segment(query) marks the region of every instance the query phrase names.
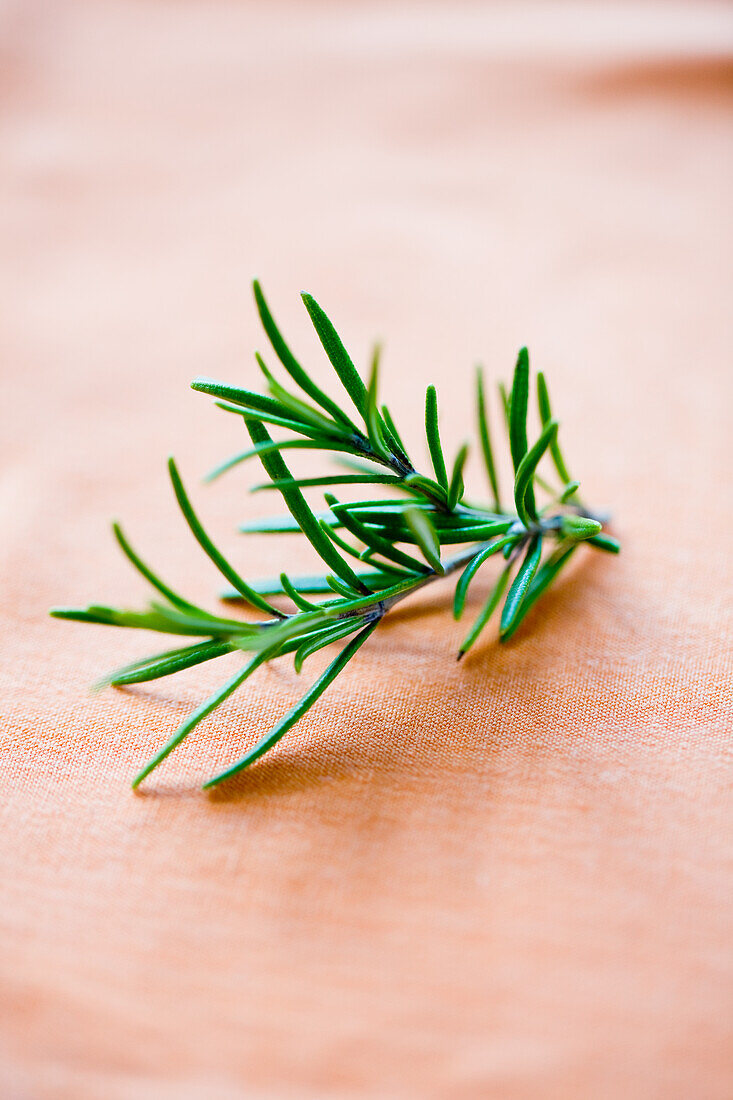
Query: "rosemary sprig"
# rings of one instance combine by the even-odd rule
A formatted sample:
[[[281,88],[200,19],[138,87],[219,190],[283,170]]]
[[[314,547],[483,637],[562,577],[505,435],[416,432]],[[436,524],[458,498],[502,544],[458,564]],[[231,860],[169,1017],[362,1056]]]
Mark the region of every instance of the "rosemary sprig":
[[[260,354],[256,357],[269,391],[264,394],[204,378],[193,381],[192,388],[213,397],[222,408],[241,417],[252,445],[215,469],[208,480],[255,456],[259,458],[269,481],[252,489],[279,491],[289,514],[242,525],[240,531],[272,534],[299,533],[307,538],[327,569],[321,574],[246,582],[210,538],[197,516],[173,459],[168,470],[179,507],[195,539],[231,586],[221,598],[239,602],[267,617],[253,621],[214,614],[185,599],[161,579],[139,556],[116,523],[113,531],[124,554],[157,594],[140,612],[92,604],[84,609],[52,609],[56,618],[149,630],[193,639],[188,644],[149,656],[110,674],[102,683],[120,686],[153,680],[232,652],[249,653],[248,662],[189,716],[132,782],[135,788],[211,713],[261,665],[292,653],[297,672],[314,653],[339,641],[346,644],[300,700],[243,758],[203,785],[208,789],[250,766],[292,728],[335,679],[395,604],[438,578],[458,573],[453,606],[456,620],[462,617],[470,584],[489,559],[501,555],[505,562],[485,603],[457,651],[459,660],[475,643],[506,593],[500,617],[499,640],[507,641],[582,543],[617,554],[619,542],[604,530],[606,521],[585,509],[558,443],[558,423],[553,417],[544,375],[537,377],[539,436],[530,446],[528,431],[529,359],[526,347],[519,352],[510,392],[499,385],[514,474],[514,511],[502,509],[482,371],[477,374],[478,435],[492,500],[488,507],[466,501],[463,474],[469,445],[461,446],[452,464],[447,462],[439,430],[437,394],[431,385],[426,392],[425,431],[432,472],[419,472],[413,465],[389,409],[378,400],[379,348],[375,350],[368,384],[363,381],[329,318],[310,294],[302,298],[326,354],[356,414],[353,418],[312,380],[281,335],[258,282],[254,284],[255,302],[273,351],[297,392],[278,382]],[[338,455],[350,472],[298,478],[285,463],[284,450],[316,449]],[[387,488],[402,495],[345,502],[330,490],[363,485]],[[561,483],[553,489],[537,470],[548,452]],[[327,510],[313,512],[302,490],[322,487]],[[290,432],[282,439],[272,440],[267,425]],[[537,489],[550,495],[543,507],[537,507]],[[272,598],[285,597],[294,609],[284,610]]]

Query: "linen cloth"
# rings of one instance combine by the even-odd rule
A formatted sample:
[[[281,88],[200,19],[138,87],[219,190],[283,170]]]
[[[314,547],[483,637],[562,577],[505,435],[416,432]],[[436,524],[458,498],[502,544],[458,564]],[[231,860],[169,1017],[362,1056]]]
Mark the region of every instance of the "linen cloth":
[[[0,1088],[6,1098],[233,1100],[240,1097],[724,1098],[731,1086],[731,712],[731,8],[712,4],[242,4],[192,3],[5,3],[0,18],[2,493]],[[233,658],[130,691],[87,691],[101,673],[157,648],[153,637],[49,620],[49,605],[141,604],[148,595],[109,537],[108,519],[120,517],[133,544],[176,586],[214,606],[220,580],[187,533],[166,479],[165,456],[172,451],[208,527],[249,578],[312,564],[298,540],[239,537],[237,523],[280,508],[273,495],[248,496],[254,465],[204,490],[199,476],[244,443],[240,425],[187,388],[196,373],[255,385],[254,348],[265,349],[247,284],[259,275],[284,331],[321,382],[337,392],[297,294],[308,288],[329,312],[358,363],[367,364],[372,338],[385,338],[383,390],[420,461],[423,388],[437,384],[443,437],[450,452],[473,433],[473,366],[481,358],[490,377],[508,379],[520,344],[547,373],[571,469],[596,507],[610,509],[624,550],[617,560],[586,549],[506,648],[490,632],[466,661],[454,660],[467,623],[452,623],[448,582],[396,610],[304,721],[242,779],[207,797],[198,783],[237,757],[288,708],[327,659],[297,676],[285,661],[260,672],[133,796],[129,778],[237,663]],[[487,566],[467,609],[474,616],[494,574]],[[473,497],[488,493],[475,455],[468,470]]]

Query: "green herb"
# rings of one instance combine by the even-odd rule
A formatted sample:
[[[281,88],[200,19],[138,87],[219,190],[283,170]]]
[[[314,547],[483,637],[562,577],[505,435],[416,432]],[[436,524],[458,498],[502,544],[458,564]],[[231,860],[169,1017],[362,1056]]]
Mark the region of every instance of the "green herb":
[[[363,381],[329,318],[311,295],[302,295],[308,314],[345,394],[335,400],[315,384],[281,335],[258,283],[254,284],[255,302],[273,351],[298,393],[278,381],[259,353],[256,358],[267,385],[266,395],[202,377],[192,387],[215,398],[220,407],[241,417],[252,445],[220,465],[207,480],[257,456],[269,480],[255,485],[252,491],[275,490],[281,494],[288,513],[241,525],[241,532],[304,535],[325,565],[325,573],[246,582],[210,538],[199,519],[172,458],[168,469],[179,508],[194,538],[231,586],[220,597],[266,616],[254,621],[211,613],[179,595],[138,555],[116,523],[114,534],[126,558],[156,592],[141,612],[95,605],[81,609],[52,609],[57,618],[140,629],[191,638],[192,642],[141,659],[108,675],[99,685],[123,686],[152,680],[230,653],[250,654],[247,663],[196,709],[135,777],[133,787],[140,783],[262,664],[292,654],[297,673],[312,654],[341,641],[344,647],[295,706],[236,763],[203,784],[207,789],[244,770],[277,743],[325,691],[396,603],[444,576],[460,573],[454,596],[454,618],[463,616],[470,583],[494,555],[505,563],[479,615],[458,650],[459,659],[473,646],[506,593],[500,618],[499,641],[507,641],[582,543],[615,554],[620,544],[605,529],[607,520],[588,511],[578,496],[579,482],[570,479],[543,375],[537,376],[538,438],[531,444],[528,437],[529,357],[524,347],[519,354],[510,391],[500,384],[501,410],[509,437],[515,511],[503,511],[482,372],[477,375],[477,413],[480,445],[492,497],[489,507],[469,503],[464,496],[464,471],[469,445],[460,447],[449,476],[439,430],[437,392],[429,385],[425,403],[425,434],[432,471],[415,469],[390,411],[379,399],[379,347],[374,351],[368,383]],[[300,478],[291,473],[282,451],[318,448],[352,472]],[[341,502],[331,490],[365,485],[401,495]],[[302,490],[324,488],[326,510],[313,511]],[[561,484],[552,487],[537,471],[548,453]],[[265,423],[292,434],[273,441]],[[347,395],[358,415],[353,420],[340,406]],[[535,501],[538,488],[550,497],[539,509]]]

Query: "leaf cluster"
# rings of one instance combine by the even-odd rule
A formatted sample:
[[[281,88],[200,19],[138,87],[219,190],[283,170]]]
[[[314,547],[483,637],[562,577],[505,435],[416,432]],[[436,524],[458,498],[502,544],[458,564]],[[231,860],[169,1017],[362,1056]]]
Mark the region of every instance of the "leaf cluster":
[[[173,590],[136,552],[117,523],[113,530],[122,552],[156,593],[142,611],[96,605],[50,612],[58,618],[179,635],[186,644],[151,655],[113,672],[102,683],[123,686],[154,680],[235,651],[247,656],[244,665],[188,717],[132,781],[135,788],[262,664],[291,654],[297,671],[318,651],[342,642],[337,655],[288,713],[235,763],[206,782],[207,789],[244,770],[277,743],[327,689],[396,603],[440,577],[456,574],[453,609],[456,620],[464,615],[470,584],[491,558],[499,558],[501,569],[458,650],[458,659],[470,650],[499,606],[499,641],[508,641],[581,544],[616,554],[620,546],[582,502],[558,441],[558,428],[543,375],[537,375],[538,436],[530,443],[528,420],[530,400],[529,359],[526,347],[519,351],[510,390],[499,389],[511,459],[513,486],[511,503],[502,504],[483,371],[476,373],[477,430],[491,501],[483,506],[467,501],[463,477],[469,446],[465,442],[448,462],[440,432],[437,391],[428,385],[425,397],[425,439],[430,469],[416,469],[392,415],[379,396],[380,349],[375,350],[365,383],[329,318],[309,293],[302,296],[311,322],[343,392],[338,402],[318,386],[293,353],[276,324],[258,282],[253,290],[261,322],[285,380],[280,380],[257,352],[265,393],[205,378],[195,379],[191,388],[214,398],[218,407],[240,418],[250,443],[208,475],[210,480],[255,457],[268,477],[252,491],[278,491],[287,513],[241,526],[242,533],[304,535],[324,565],[322,574],[287,575],[249,583],[214,543],[196,512],[173,459],[168,469],[179,509],[193,537],[230,586],[223,599],[245,605],[258,620],[211,613]],[[313,449],[335,455],[341,469],[316,477],[294,477],[282,452]],[[367,498],[345,501],[338,494],[358,486],[375,487]],[[323,489],[325,509],[314,511],[306,498],[306,490]],[[554,489],[538,470],[547,457],[558,481]],[[272,428],[287,434],[273,440]],[[538,492],[549,498],[539,506]]]

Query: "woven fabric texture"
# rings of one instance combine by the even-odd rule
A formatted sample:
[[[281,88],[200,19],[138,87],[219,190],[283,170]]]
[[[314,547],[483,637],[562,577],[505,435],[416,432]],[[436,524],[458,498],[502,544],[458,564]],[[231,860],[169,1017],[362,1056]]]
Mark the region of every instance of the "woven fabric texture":
[[[0,723],[0,1092],[11,1100],[231,1100],[274,1097],[722,1100],[732,1083],[731,618],[731,124],[730,7],[714,4],[460,4],[11,3],[0,9],[0,369],[2,376]],[[199,476],[242,443],[241,427],[187,387],[196,373],[255,384],[254,348],[264,346],[247,284],[260,276],[284,330],[322,383],[332,382],[297,292],[308,288],[328,310],[358,363],[367,364],[372,338],[384,338],[384,391],[416,452],[425,384],[438,385],[442,433],[452,453],[474,430],[471,390],[477,358],[493,378],[508,378],[521,343],[548,377],[571,467],[596,507],[612,509],[624,550],[618,559],[585,550],[507,647],[493,633],[460,665],[446,582],[396,610],[306,719],[242,779],[207,797],[198,783],[235,758],[289,707],[320,667],[263,669],[133,796],[129,778],[237,662],[227,659],[136,690],[88,692],[100,673],[157,648],[151,637],[49,620],[51,604],[141,603],[147,594],[113,544],[107,521],[119,517],[139,551],[195,599],[213,600],[221,583],[186,531],[166,479],[165,456],[174,452],[205,522],[248,577],[312,564],[297,540],[239,537],[237,522],[278,508],[274,495],[247,496],[254,466],[204,489]],[[475,454],[467,471],[476,497],[486,490]],[[490,566],[470,599],[474,614],[492,579]]]

